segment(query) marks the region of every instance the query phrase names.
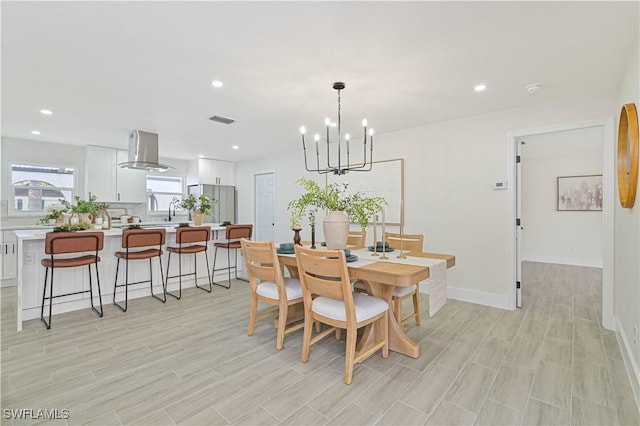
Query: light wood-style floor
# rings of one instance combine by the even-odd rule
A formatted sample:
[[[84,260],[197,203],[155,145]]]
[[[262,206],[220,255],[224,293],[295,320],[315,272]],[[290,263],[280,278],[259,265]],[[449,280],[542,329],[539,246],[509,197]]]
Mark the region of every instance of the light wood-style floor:
[[[343,385],[344,344],[330,337],[312,347],[308,364],[300,363],[301,330],[287,336],[283,351],[275,351],[275,329],[267,321],[260,322],[253,337],[246,336],[249,302],[246,282],[234,282],[231,291],[216,287],[212,295],[193,288],[184,292],[182,300],[169,299],[165,306],[151,297],[130,301],[127,314],[105,303],[105,317],[99,318],[89,310],[54,316],[51,331],[38,320],[26,322],[23,332],[15,332],[15,288],[2,288],[1,366],[2,370],[2,424],[83,424],[108,425],[131,424],[163,425],[168,424],[496,424],[556,424],[639,425],[640,420],[614,333],[601,328],[601,270],[536,263],[524,265],[524,309],[507,311],[451,300],[432,318],[425,317],[421,326],[408,325],[408,334],[421,344],[421,356],[416,360],[392,352],[386,361],[377,354],[356,367],[352,386]],[[6,418],[6,409],[68,409],[68,420],[48,421]]]

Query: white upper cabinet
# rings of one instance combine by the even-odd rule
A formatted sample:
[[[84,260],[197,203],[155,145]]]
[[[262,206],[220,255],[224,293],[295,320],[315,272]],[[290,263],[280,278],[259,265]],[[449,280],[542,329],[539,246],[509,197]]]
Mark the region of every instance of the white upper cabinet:
[[[120,168],[116,164],[128,161],[128,151],[96,146],[88,146],[86,160],[86,186],[87,197],[94,194],[99,202],[119,202],[146,203],[146,171]]]
[[[192,162],[188,180],[188,184],[201,184],[224,185],[235,186],[235,163],[224,161],[201,158]]]

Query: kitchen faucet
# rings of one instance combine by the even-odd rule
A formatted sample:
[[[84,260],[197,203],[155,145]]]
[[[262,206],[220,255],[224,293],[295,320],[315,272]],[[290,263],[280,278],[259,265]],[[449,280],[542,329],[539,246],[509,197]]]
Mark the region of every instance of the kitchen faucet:
[[[173,206],[173,217],[175,217],[176,213],[176,205],[174,201],[172,201],[169,203],[168,214],[168,221],[170,221],[172,220],[171,209],[172,204]]]

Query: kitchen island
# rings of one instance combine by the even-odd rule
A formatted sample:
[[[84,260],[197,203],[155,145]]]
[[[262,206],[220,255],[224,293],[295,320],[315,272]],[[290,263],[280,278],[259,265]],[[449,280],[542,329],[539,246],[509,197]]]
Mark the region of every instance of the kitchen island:
[[[17,331],[22,330],[22,321],[39,318],[44,284],[45,268],[40,264],[40,260],[45,257],[44,248],[45,234],[51,230],[39,229],[15,230],[18,244],[17,303]],[[101,260],[98,264],[98,268],[103,306],[112,303],[117,259],[113,253],[122,250],[122,229],[114,228],[104,231],[104,248],[99,253]],[[72,293],[88,289],[89,281],[87,268],[64,268],[56,271],[54,287],[54,294]],[[83,293],[54,299],[53,310],[54,314],[90,308],[89,293]],[[130,264],[130,283],[149,279],[149,267],[146,261],[137,262],[133,260]],[[225,227],[215,223],[208,223],[212,230],[212,239],[209,243],[209,263],[213,266],[213,244],[218,241],[225,241]],[[128,299],[150,296],[149,283],[129,285]],[[166,224],[155,226],[167,229],[167,245],[175,245],[175,234],[177,223]],[[203,285],[207,283],[206,261],[198,261],[198,284]],[[183,274],[193,273],[194,264],[192,256],[183,256],[182,261]],[[159,262],[153,261],[153,283],[161,283]],[[183,288],[194,287],[194,275],[183,277],[182,283]],[[219,253],[216,268],[227,267],[227,255]],[[178,289],[178,278],[170,280],[167,289],[171,291]],[[177,269],[178,257],[173,255],[171,267],[172,276]],[[165,249],[162,258],[164,273],[166,273],[168,254]],[[117,300],[123,300],[124,287],[118,289]],[[228,275],[222,270],[217,279],[226,280]],[[239,269],[244,269],[242,257],[238,257]],[[120,274],[119,283],[124,282],[124,274]],[[162,303],[157,307],[162,310]],[[149,229],[154,226],[144,226]],[[203,297],[209,295],[203,292]]]

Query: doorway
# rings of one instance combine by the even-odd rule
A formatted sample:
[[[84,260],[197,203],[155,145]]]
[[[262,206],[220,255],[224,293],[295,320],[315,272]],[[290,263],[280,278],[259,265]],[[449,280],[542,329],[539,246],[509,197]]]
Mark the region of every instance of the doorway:
[[[590,264],[584,260],[589,258],[592,266],[602,266],[603,287],[602,316],[604,327],[612,329],[614,324],[613,319],[613,243],[614,173],[613,118],[610,119],[508,133],[508,152],[513,165],[507,178],[515,184],[509,189],[511,212],[510,231],[512,245],[512,307],[519,307],[527,301],[522,299],[522,261],[526,259],[554,263]],[[575,149],[575,145],[580,143],[580,137],[595,133],[601,135],[600,162],[602,171],[603,199],[603,206],[596,224],[601,229],[601,240],[590,241],[592,245],[597,244],[601,250],[601,265],[592,264],[598,256],[575,245],[575,236],[566,236],[550,235],[551,239],[557,238],[552,247],[544,248],[539,233],[541,228],[549,218],[562,221],[570,220],[571,212],[563,217],[557,209],[557,177],[564,175],[563,170],[578,170],[578,174],[583,173],[570,162],[579,163],[580,159],[572,159],[572,153],[576,153],[575,157],[580,155]],[[546,183],[536,183],[538,190],[542,192],[545,205],[531,207],[531,203],[535,202],[536,196],[526,182],[527,174],[523,172],[523,166],[536,150],[538,165],[533,167],[543,170],[545,161],[554,169],[548,172]],[[581,212],[573,218],[580,221],[593,220],[592,212]],[[527,214],[544,215],[545,217],[530,221],[532,230],[527,229]],[[549,146],[552,157],[544,159],[545,151],[541,148],[545,143]],[[569,163],[564,165],[552,156],[568,158]]]
[[[273,241],[275,228],[275,172],[270,171],[268,172],[261,172],[254,174],[254,220],[255,226],[254,239],[258,241]]]

